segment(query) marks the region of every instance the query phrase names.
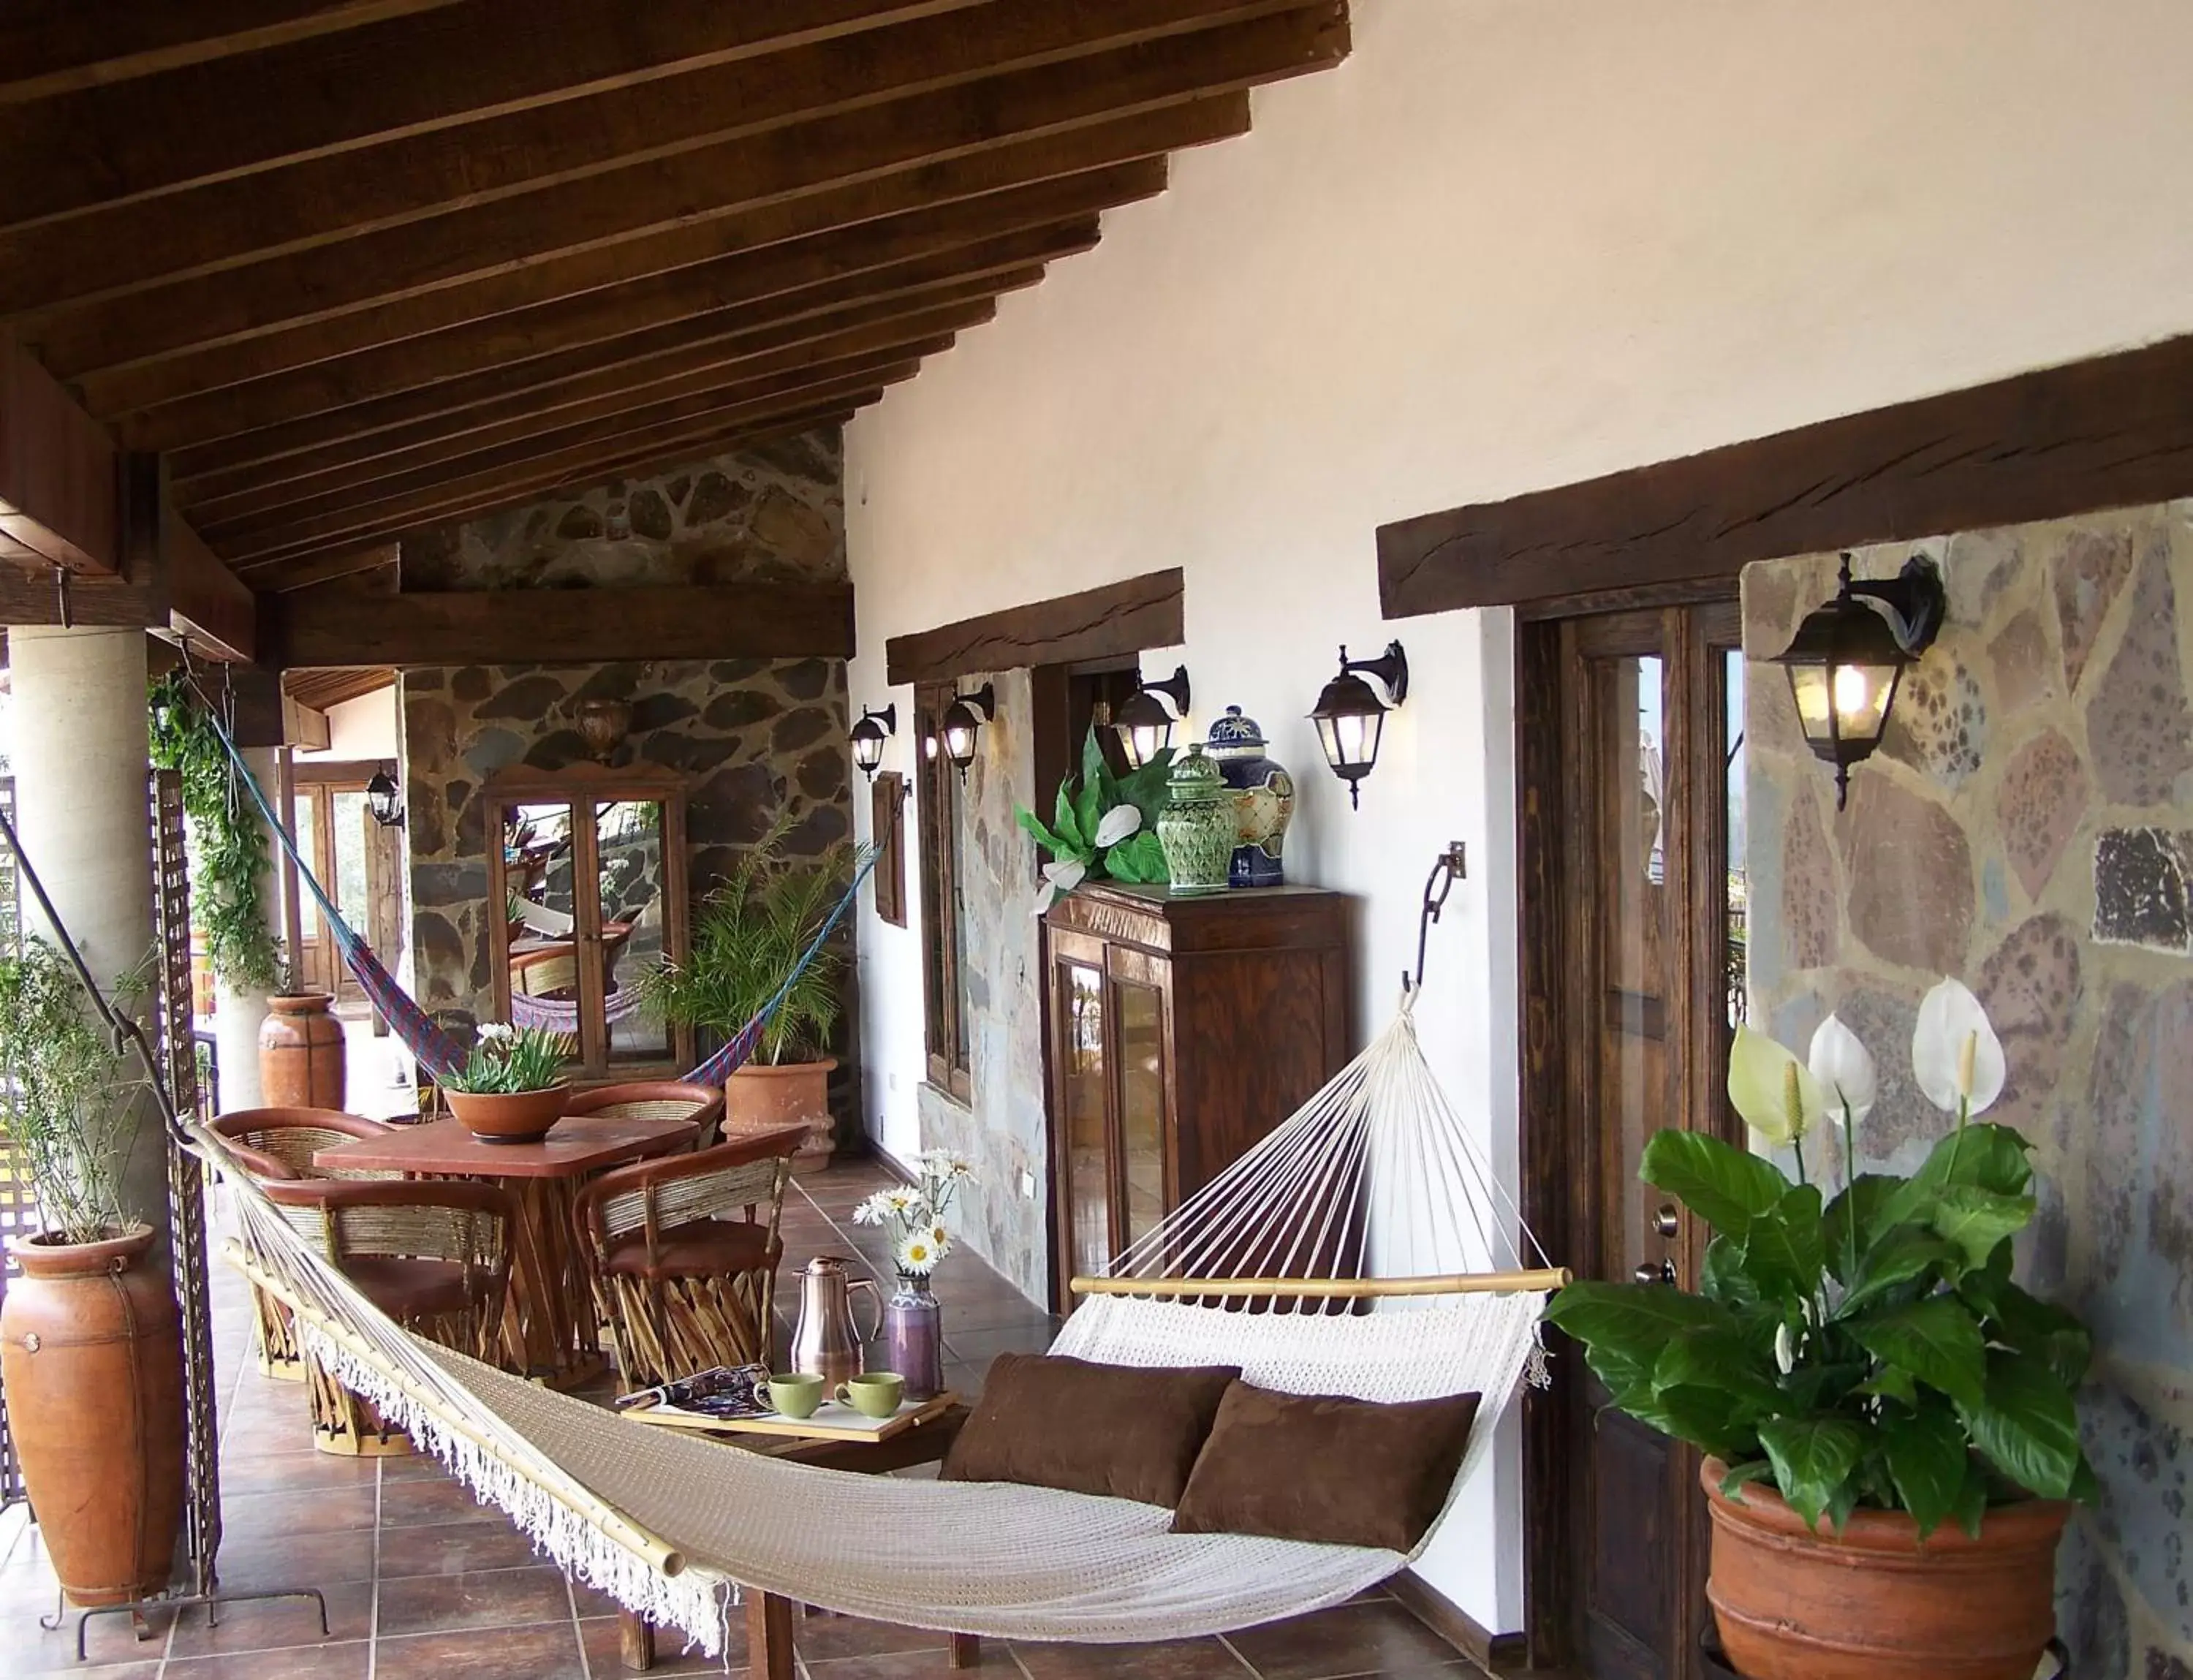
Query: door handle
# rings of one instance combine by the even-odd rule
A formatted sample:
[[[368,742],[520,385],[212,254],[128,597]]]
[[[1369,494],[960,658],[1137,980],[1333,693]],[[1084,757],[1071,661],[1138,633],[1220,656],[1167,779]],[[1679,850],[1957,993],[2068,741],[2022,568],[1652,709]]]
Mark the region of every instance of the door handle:
[[[1651,1226],[1655,1234],[1664,1239],[1674,1239],[1678,1234],[1680,1224],[1680,1211],[1675,1203],[1668,1203],[1662,1206],[1652,1217]]]
[[[1656,1264],[1648,1262],[1637,1266],[1633,1274],[1634,1280],[1640,1284],[1663,1284],[1672,1286],[1677,1281],[1673,1262],[1664,1259]]]

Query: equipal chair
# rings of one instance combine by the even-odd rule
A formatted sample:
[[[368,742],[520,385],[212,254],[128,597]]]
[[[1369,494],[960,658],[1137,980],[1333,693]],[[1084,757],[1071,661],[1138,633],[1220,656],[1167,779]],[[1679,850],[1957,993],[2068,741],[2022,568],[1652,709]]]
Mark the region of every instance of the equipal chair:
[[[301,1107],[238,1109],[214,1119],[211,1128],[229,1143],[245,1166],[261,1178],[388,1178],[397,1175],[376,1172],[329,1173],[312,1165],[314,1151],[354,1138],[381,1136],[392,1129],[382,1123],[346,1112]],[[306,1363],[298,1348],[289,1309],[255,1287],[252,1293],[261,1372],[272,1379],[302,1382],[306,1379]]]
[[[782,1249],[777,1228],[793,1155],[806,1130],[793,1126],[703,1150],[612,1169],[581,1189],[575,1207],[575,1233],[607,1315],[615,1356],[627,1386],[644,1387],[720,1364],[771,1363],[775,1279]]]
[[[579,1121],[592,1117],[690,1119],[696,1128],[693,1147],[697,1151],[713,1147],[719,1139],[726,1099],[722,1087],[684,1081],[630,1081],[575,1093],[565,1105],[564,1119]]]
[[[364,1181],[261,1176],[260,1185],[289,1219],[384,1316],[430,1341],[478,1358],[488,1357],[500,1332],[507,1293],[517,1207],[512,1195],[500,1185],[473,1180]],[[375,1456],[409,1452],[409,1440],[312,1356],[306,1360],[315,1445],[324,1451],[350,1456]]]

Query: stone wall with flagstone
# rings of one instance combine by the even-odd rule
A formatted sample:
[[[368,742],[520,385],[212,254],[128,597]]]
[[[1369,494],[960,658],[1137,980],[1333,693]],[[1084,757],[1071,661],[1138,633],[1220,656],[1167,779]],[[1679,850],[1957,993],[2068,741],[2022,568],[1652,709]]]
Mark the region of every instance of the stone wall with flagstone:
[[[2096,1375],[2081,1398],[2082,1428],[2104,1498],[2076,1522],[2064,1550],[2058,1615],[2079,1680],[2193,1680],[2193,1580],[2184,1553],[2193,1459],[2193,713],[2185,683],[2193,622],[2193,501],[1858,551],[1858,576],[1890,576],[1915,546],[1944,561],[1950,612],[1938,644],[1904,679],[1881,752],[1852,774],[1847,810],[1835,811],[1832,774],[1805,748],[1784,672],[1771,664],[1805,613],[1834,594],[1836,557],[1824,554],[1753,565],[1744,576],[1751,1018],[1798,1050],[1831,1008],[1873,1049],[1882,1092],[1859,1139],[1860,1168],[1910,1167],[1950,1122],[1915,1090],[1908,1052],[1917,1000],[1939,974],[1963,978],[1984,1001],[2009,1058],[2009,1084],[1990,1118],[2017,1127],[2036,1143],[2041,1212],[2019,1258],[2030,1286],[2081,1312],[2096,1333]]]

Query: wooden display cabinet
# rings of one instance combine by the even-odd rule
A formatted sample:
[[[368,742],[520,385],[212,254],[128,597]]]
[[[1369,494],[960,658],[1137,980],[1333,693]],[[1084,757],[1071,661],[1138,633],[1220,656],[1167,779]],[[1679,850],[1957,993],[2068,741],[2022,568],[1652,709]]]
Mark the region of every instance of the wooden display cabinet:
[[[1068,1281],[1098,1270],[1288,1116],[1344,1065],[1348,1053],[1350,899],[1336,892],[1294,886],[1176,898],[1159,888],[1106,882],[1087,885],[1056,901],[1044,919],[1049,1128],[1055,1190],[1053,1296],[1060,1311],[1071,1310]]]

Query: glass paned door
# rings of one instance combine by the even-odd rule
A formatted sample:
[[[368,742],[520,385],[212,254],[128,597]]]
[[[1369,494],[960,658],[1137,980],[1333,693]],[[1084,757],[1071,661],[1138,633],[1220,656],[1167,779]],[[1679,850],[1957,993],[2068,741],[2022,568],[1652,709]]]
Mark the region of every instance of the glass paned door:
[[[670,1026],[641,983],[642,977],[661,966],[665,956],[666,898],[663,807],[654,800],[621,800],[598,804],[595,817],[599,934],[597,943],[609,1063],[659,1062],[674,1052]]]
[[[1063,1206],[1069,1276],[1101,1273],[1111,1258],[1113,1216],[1108,1097],[1109,1060],[1107,1053],[1106,989],[1100,966],[1069,958],[1057,963],[1058,995],[1066,1001],[1059,1014],[1056,1053],[1059,1124],[1062,1127],[1066,1166]]]

